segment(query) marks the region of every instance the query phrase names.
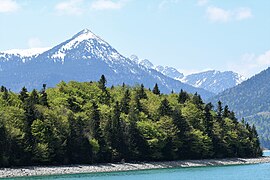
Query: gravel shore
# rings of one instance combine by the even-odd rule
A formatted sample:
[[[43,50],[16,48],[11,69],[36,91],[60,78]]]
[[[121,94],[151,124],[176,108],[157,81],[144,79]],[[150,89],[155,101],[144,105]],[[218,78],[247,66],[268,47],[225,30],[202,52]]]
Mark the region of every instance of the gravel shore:
[[[165,168],[188,167],[212,166],[227,165],[255,164],[260,163],[270,163],[270,157],[262,157],[258,158],[249,158],[251,159],[243,158],[219,159],[195,160],[174,161],[156,162],[127,163],[111,163],[91,165],[80,165],[58,166],[35,166],[29,167],[7,168],[0,168],[0,178],[9,177],[33,176],[53,175],[68,174],[88,173],[101,172],[127,171],[134,170],[156,169]]]

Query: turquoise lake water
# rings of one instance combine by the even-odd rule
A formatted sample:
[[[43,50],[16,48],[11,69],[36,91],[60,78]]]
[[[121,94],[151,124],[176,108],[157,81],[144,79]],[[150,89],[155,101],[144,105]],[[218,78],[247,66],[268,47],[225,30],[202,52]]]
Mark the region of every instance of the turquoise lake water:
[[[225,179],[232,180],[237,180],[241,179],[246,180],[258,180],[263,179],[270,180],[270,163],[266,163],[262,164],[248,165],[224,166],[206,167],[186,168],[164,169],[153,170],[133,171],[126,172],[108,173],[83,174],[75,175],[50,176],[38,177],[16,178],[12,178],[19,180],[53,180],[51,179],[62,180],[66,179],[69,180],[165,180],[163,179],[172,180],[207,180],[212,180],[216,179],[221,180]],[[263,155],[270,156],[270,151],[266,151]]]

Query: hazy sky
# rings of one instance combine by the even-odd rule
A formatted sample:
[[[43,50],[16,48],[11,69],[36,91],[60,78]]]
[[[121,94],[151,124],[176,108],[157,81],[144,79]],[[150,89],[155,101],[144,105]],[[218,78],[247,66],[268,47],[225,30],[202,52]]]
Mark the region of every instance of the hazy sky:
[[[232,70],[249,77],[270,66],[270,0],[264,0],[170,0],[48,0],[0,0],[0,51],[11,49],[22,49],[36,47],[52,47],[70,38],[82,29],[87,28],[108,42],[122,54],[128,57],[135,53],[140,59],[148,59],[157,65],[165,65],[172,66],[185,73],[196,72],[207,69],[226,70]]]

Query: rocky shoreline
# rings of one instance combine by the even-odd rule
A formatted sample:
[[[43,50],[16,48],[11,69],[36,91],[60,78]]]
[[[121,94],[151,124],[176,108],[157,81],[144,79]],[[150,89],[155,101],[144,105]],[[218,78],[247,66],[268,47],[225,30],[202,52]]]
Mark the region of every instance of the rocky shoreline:
[[[0,178],[12,177],[33,176],[57,175],[66,174],[92,173],[103,172],[108,172],[125,171],[136,170],[157,169],[166,168],[189,167],[216,166],[227,165],[238,165],[249,164],[266,163],[270,163],[270,157],[262,157],[258,158],[241,158],[219,159],[192,160],[175,161],[155,162],[124,163],[111,163],[91,165],[80,165],[58,166],[34,166],[28,167],[6,168],[0,168]]]

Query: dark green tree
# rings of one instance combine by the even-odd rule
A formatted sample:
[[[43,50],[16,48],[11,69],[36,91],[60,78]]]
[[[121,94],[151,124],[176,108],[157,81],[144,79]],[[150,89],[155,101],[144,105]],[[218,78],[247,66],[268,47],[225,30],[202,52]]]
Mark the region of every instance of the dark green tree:
[[[74,115],[70,114],[68,116],[68,120],[70,129],[70,133],[68,137],[67,138],[67,155],[69,163],[73,163],[78,164],[78,163],[91,164],[92,162],[92,147],[90,143],[89,144],[89,139],[85,136],[84,131],[84,124],[81,118],[82,117],[79,117],[75,118]]]
[[[170,116],[172,114],[172,110],[173,111],[171,106],[170,105],[168,100],[166,99],[168,98],[166,98],[162,100],[160,105],[158,109],[159,115],[162,116],[166,116],[164,115]]]
[[[227,104],[224,108],[223,115],[224,118],[228,118],[230,115],[230,113],[228,105]]]
[[[119,103],[120,102],[116,101],[112,115],[112,116],[107,123],[106,128],[106,138],[109,145],[112,149],[112,161],[119,161],[125,157],[128,153],[127,151],[127,147],[125,143],[124,136],[124,132],[123,123],[120,117],[121,111],[120,113],[120,108]]]
[[[28,92],[26,88],[27,87],[23,87],[21,91],[20,92],[19,97],[22,102],[26,102],[24,101],[29,97]]]
[[[101,77],[99,81],[98,80],[98,85],[99,87],[103,92],[106,91],[106,85],[107,81],[104,75],[101,75]]]
[[[140,99],[147,99],[147,95],[145,91],[144,86],[145,85],[141,84],[140,89],[138,91],[138,95]]]
[[[154,94],[159,95],[160,95],[160,91],[158,86],[157,83],[156,83],[152,91]]]
[[[220,123],[222,123],[223,119],[222,117],[223,111],[222,102],[220,101],[218,101],[217,112],[217,118]]]
[[[46,91],[46,84],[43,84],[43,87],[40,93],[41,93],[40,102],[40,104],[44,106],[49,107],[47,94]]]
[[[128,139],[129,155],[129,160],[137,160],[144,161],[149,159],[150,151],[149,147],[146,141],[143,136],[139,131],[137,126],[137,122],[140,120],[139,115],[139,113],[135,107],[131,107],[130,111],[128,116],[130,124],[129,123],[127,135]]]
[[[208,135],[208,136],[212,138],[213,136],[213,127],[214,123],[213,121],[213,117],[211,113],[211,111],[213,107],[214,106],[210,103],[209,103],[205,105],[204,112],[205,120],[204,124],[206,128],[206,132]]]
[[[125,92],[124,97],[122,99],[120,104],[121,112],[125,112],[123,113],[128,114],[130,106],[131,97],[130,97],[131,95],[129,89],[126,89]]]
[[[201,97],[202,96],[198,95],[197,91],[192,97],[192,101],[198,108],[202,109],[203,102]]]
[[[187,92],[182,90],[181,88],[181,90],[178,97],[178,101],[180,104],[184,104],[189,98],[189,96]]]

